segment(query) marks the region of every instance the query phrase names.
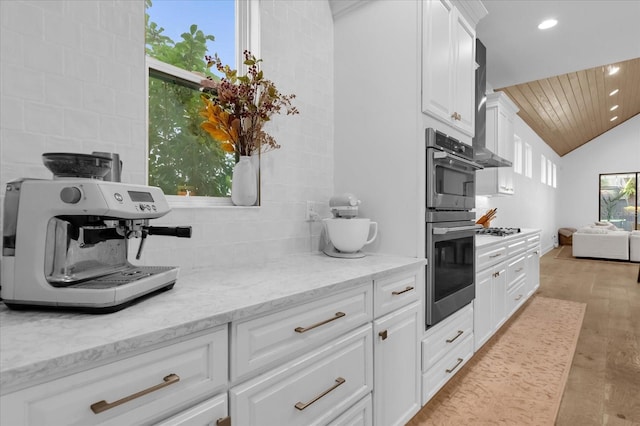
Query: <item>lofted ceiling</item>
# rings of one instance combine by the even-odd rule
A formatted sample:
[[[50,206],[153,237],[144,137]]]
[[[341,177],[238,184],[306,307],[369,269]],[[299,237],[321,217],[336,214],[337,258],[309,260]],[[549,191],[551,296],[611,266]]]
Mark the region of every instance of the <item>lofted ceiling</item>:
[[[640,27],[637,23],[640,18],[640,0],[520,0],[516,1],[496,0],[482,1],[489,13],[477,26],[477,36],[487,48],[487,82],[495,90],[503,90],[520,108],[518,115],[557,153],[562,156],[640,113]],[[537,29],[537,25],[547,17],[559,20],[556,27],[543,31]],[[616,74],[607,75],[611,65],[620,67]],[[620,89],[615,95],[609,96],[614,89]]]

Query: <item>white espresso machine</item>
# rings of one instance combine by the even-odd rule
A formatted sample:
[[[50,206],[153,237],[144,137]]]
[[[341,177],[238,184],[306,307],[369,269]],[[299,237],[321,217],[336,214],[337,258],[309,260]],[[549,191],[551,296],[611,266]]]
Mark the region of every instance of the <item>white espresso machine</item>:
[[[84,154],[51,153],[42,155],[46,165],[55,175],[53,180],[22,178],[6,184],[3,231],[1,297],[7,306],[14,309],[34,308],[59,308],[98,313],[114,312],[127,306],[141,298],[174,287],[179,268],[170,266],[136,266],[128,261],[128,241],[133,238],[140,238],[140,245],[136,258],[140,259],[144,241],[148,235],[161,235],[190,238],[191,227],[150,227],[148,221],[165,215],[171,210],[160,188],[101,180],[105,170],[109,170],[110,158]]]

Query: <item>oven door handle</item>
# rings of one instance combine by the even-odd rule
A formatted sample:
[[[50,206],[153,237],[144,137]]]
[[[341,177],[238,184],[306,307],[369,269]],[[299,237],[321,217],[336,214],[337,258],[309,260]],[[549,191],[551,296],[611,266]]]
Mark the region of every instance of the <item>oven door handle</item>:
[[[455,161],[459,162],[468,166],[475,170],[483,169],[483,166],[471,161],[467,160],[463,158],[452,155],[447,152],[441,151],[437,151],[433,153],[434,159],[439,159],[450,158]]]
[[[433,227],[432,232],[437,235],[441,235],[446,234],[450,232],[454,232],[471,230],[475,230],[479,228],[481,226],[471,225],[470,226],[452,227]]]

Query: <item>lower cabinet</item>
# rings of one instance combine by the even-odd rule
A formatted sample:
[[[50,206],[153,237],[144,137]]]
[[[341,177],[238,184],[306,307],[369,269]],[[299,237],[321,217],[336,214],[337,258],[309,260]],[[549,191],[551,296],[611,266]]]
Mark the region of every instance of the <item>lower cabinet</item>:
[[[369,394],[354,405],[336,419],[329,424],[329,426],[371,426],[373,423],[373,416],[372,399],[371,394]]]
[[[447,381],[456,374],[463,365],[470,359],[474,352],[474,314],[473,303],[468,305],[426,331],[422,344],[422,403],[426,404]]]
[[[245,426],[258,425],[315,425],[326,424],[340,415],[373,390],[373,359],[371,337],[371,324],[367,324],[303,356],[230,389],[230,415],[234,424]]]
[[[507,316],[507,272],[506,262],[501,262],[486,269],[476,274],[476,297],[474,301],[474,350],[476,351],[505,323]]]
[[[226,392],[208,400],[163,421],[154,424],[154,426],[231,426],[230,418],[228,415],[228,405],[227,394]]]
[[[1,405],[0,423],[4,425],[96,425],[151,424],[192,407],[195,401],[201,401],[218,393],[226,392],[228,372],[228,348],[227,325],[213,329],[206,334],[186,340],[182,339],[160,348],[51,381],[2,396]],[[220,418],[226,417],[226,402],[220,406]]]
[[[405,425],[421,407],[420,394],[420,348],[418,344],[418,337],[423,327],[420,320],[421,304],[416,302],[374,321],[374,425]]]

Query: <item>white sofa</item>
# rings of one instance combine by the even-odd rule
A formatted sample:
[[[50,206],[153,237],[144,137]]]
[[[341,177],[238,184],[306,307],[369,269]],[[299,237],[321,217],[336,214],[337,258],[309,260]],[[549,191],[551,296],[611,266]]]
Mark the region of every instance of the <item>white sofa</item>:
[[[595,224],[579,228],[573,235],[573,239],[572,252],[574,257],[582,257],[612,259],[623,260],[629,260],[630,256],[629,244],[631,232],[617,229],[614,225],[597,222]]]
[[[633,262],[640,262],[640,230],[636,230],[631,232],[629,239],[629,246],[630,260]]]

